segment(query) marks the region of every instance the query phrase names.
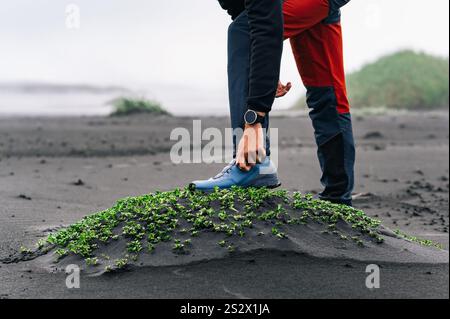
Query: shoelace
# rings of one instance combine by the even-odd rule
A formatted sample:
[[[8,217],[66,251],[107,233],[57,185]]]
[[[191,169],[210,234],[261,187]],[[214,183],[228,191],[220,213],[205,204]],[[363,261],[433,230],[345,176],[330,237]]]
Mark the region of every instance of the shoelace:
[[[223,177],[226,173],[227,175],[236,164],[236,161],[234,160],[224,168],[218,175],[213,178],[216,179]]]

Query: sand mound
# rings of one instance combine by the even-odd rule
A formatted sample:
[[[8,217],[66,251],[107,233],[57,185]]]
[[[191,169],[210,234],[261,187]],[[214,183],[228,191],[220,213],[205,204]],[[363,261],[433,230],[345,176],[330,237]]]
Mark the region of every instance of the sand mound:
[[[77,264],[87,273],[98,274],[137,267],[151,267],[179,265],[225,258],[236,253],[245,253],[265,250],[291,252],[316,257],[375,262],[414,263],[448,263],[448,252],[435,247],[432,242],[423,241],[393,232],[383,227],[380,222],[369,217],[359,210],[314,199],[308,195],[261,189],[245,189],[235,188],[206,194],[186,189],[152,194],[120,200],[114,207],[87,217],[77,223],[50,235],[46,241],[40,242],[37,251],[23,251],[21,259],[31,259],[40,256],[37,260],[44,268],[62,269],[69,264]]]

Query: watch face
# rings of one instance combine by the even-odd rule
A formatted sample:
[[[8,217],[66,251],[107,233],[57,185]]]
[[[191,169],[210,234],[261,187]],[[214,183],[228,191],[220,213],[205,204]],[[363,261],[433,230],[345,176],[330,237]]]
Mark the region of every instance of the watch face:
[[[245,122],[248,124],[254,124],[257,120],[257,113],[254,111],[250,110],[246,112],[245,117]]]

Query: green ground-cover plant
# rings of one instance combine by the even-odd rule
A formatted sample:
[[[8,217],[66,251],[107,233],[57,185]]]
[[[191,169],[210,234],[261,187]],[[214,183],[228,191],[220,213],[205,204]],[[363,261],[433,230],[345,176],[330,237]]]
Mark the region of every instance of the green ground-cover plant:
[[[88,266],[94,266],[98,264],[98,258],[96,257],[92,257],[94,258],[86,258],[85,261]]]
[[[122,97],[112,101],[113,110],[110,116],[125,116],[137,114],[167,115],[170,115],[170,113],[164,109],[160,103],[153,101],[144,99],[130,98],[126,97]]]
[[[435,243],[435,242],[431,240],[423,239],[413,236],[406,234],[403,232],[399,230],[395,230],[395,234],[398,236],[410,241],[415,242],[421,245],[430,247],[434,247],[440,249],[444,248],[443,247],[441,244]]]
[[[270,190],[263,188],[254,188],[244,189],[236,187],[229,190],[216,190],[208,194],[188,189],[178,189],[119,200],[112,208],[86,217],[77,223],[50,235],[47,239],[47,245],[53,245],[60,259],[71,253],[84,257],[87,265],[97,265],[100,259],[107,260],[106,256],[98,256],[97,249],[101,246],[122,238],[126,241],[125,259],[116,260],[115,264],[116,268],[124,268],[130,260],[136,260],[141,253],[153,253],[160,243],[167,242],[171,244],[173,252],[185,254],[193,247],[192,237],[200,236],[205,232],[213,232],[223,235],[223,239],[218,242],[218,246],[233,252],[237,247],[230,239],[235,238],[245,238],[250,230],[258,223],[266,224],[269,228],[268,236],[272,236],[277,240],[286,240],[289,227],[305,225],[312,222],[323,226],[323,233],[345,241],[353,241],[356,245],[364,246],[365,241],[371,241],[381,244],[383,240],[378,230],[381,222],[368,216],[363,211],[343,205],[339,205],[315,199],[310,195],[305,195],[297,192],[292,194],[282,190]],[[354,234],[345,233],[339,230],[338,223],[347,223],[353,230]],[[264,232],[259,232],[258,236],[265,236]],[[422,244],[429,243],[418,241]]]

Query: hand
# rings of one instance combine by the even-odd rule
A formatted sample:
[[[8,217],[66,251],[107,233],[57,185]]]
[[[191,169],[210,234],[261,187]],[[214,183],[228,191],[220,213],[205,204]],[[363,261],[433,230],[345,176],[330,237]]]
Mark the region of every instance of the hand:
[[[289,92],[292,87],[292,86],[291,82],[289,82],[285,85],[282,84],[281,81],[279,81],[277,90],[276,94],[276,98],[279,98],[284,96]]]
[[[251,170],[255,165],[263,162],[266,156],[266,152],[264,142],[264,134],[262,125],[259,123],[252,125],[246,125],[243,136],[239,144],[238,149],[237,155],[236,159],[237,165],[241,170],[247,172]]]

